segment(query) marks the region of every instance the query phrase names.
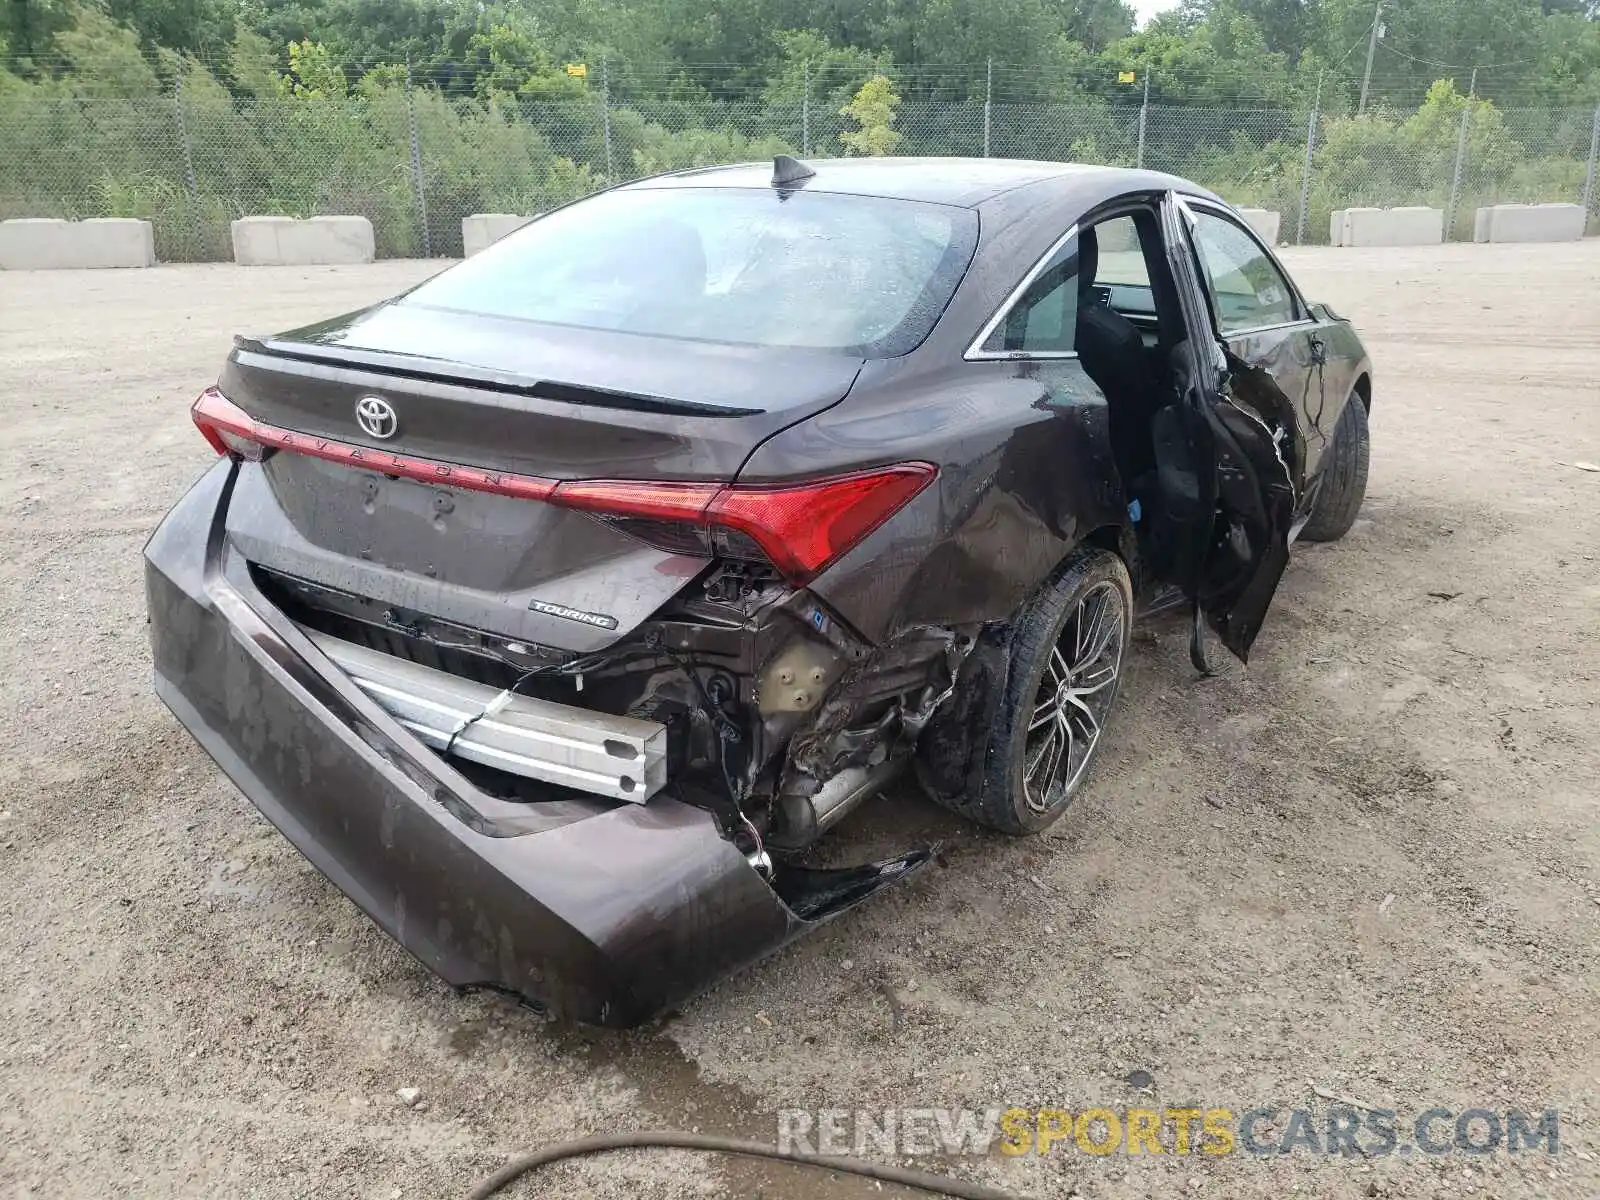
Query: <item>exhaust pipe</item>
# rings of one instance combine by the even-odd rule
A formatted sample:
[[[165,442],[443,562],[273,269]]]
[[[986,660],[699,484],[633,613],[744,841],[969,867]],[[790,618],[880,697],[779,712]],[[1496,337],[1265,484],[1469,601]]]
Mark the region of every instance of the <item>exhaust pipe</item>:
[[[809,800],[815,813],[817,830],[819,834],[834,826],[869,797],[877,793],[898,774],[902,766],[899,762],[887,761],[876,766],[847,768],[824,783]]]
[[[892,761],[870,766],[846,768],[827,780],[809,796],[792,791],[779,792],[777,805],[782,815],[775,829],[766,836],[768,848],[787,851],[798,851],[812,844],[825,832],[840,822],[866,799],[879,791],[900,772],[904,763]]]

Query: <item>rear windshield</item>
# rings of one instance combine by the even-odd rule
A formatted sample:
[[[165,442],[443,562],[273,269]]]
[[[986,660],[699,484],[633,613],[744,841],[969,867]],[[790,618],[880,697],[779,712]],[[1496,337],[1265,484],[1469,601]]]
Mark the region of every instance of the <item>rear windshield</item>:
[[[941,314],[972,256],[978,224],[973,211],[943,205],[835,194],[741,189],[688,188],[625,190],[601,194],[540,219],[410,292],[401,302],[564,326],[749,345],[840,350],[877,358],[904,354],[923,340]]]

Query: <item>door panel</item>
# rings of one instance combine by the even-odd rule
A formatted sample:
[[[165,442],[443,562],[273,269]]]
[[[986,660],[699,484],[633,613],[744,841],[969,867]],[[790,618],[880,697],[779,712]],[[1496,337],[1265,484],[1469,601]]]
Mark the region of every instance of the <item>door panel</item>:
[[[1243,222],[1211,207],[1191,206],[1193,236],[1213,321],[1229,347],[1235,394],[1262,414],[1275,415],[1295,431],[1294,443],[1285,453],[1298,494],[1302,495],[1331,433],[1342,396],[1329,403],[1326,367],[1326,339],[1280,266]]]
[[[1187,330],[1189,354],[1178,362],[1180,376],[1187,374],[1176,416],[1182,448],[1197,479],[1196,502],[1207,518],[1196,523],[1189,536],[1198,540],[1183,561],[1182,577],[1173,578],[1209,620],[1225,646],[1245,662],[1287,562],[1289,529],[1293,521],[1296,497],[1292,459],[1298,439],[1293,414],[1283,412],[1282,394],[1219,341],[1192,234],[1193,215],[1175,193],[1169,193],[1163,203],[1162,230]],[[1192,653],[1198,667],[1205,665],[1197,627]],[[1258,411],[1247,388],[1274,402]]]
[[[1217,437],[1217,480],[1218,518],[1197,599],[1224,645],[1245,662],[1261,625],[1288,560],[1288,533],[1295,517],[1295,493],[1271,431],[1260,418],[1225,395],[1211,410],[1221,429]]]
[[[1276,416],[1294,430],[1283,449],[1298,496],[1303,493],[1307,481],[1315,470],[1315,457],[1320,455],[1333,428],[1324,415],[1316,411],[1318,398],[1317,369],[1309,360],[1312,354],[1311,335],[1307,326],[1290,326],[1231,337],[1226,343],[1234,395],[1259,413]]]

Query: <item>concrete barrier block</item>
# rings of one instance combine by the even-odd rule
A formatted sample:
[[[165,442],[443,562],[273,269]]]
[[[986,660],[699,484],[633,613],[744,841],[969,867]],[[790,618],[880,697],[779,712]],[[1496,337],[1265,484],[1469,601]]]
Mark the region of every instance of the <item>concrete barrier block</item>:
[[[76,233],[84,260],[81,265],[88,267],[119,268],[138,268],[155,266],[156,261],[152,223],[145,220],[126,218],[91,218],[78,223]]]
[[[61,265],[56,261],[65,242],[65,235],[70,223],[60,219],[25,218],[0,221],[0,268],[11,270],[46,269]]]
[[[304,220],[274,216],[247,216],[232,222],[231,229],[235,262],[241,265],[325,265],[371,263],[375,256],[375,240],[370,220],[359,216],[320,216]]]
[[[1344,219],[1347,210],[1335,210],[1330,213],[1329,244],[1333,246],[1342,246],[1344,242]]]
[[[127,218],[98,218],[76,222],[59,219],[17,219],[0,222],[0,270],[150,267],[155,264],[153,228],[149,221]]]
[[[1329,238],[1335,245],[1369,247],[1439,244],[1443,241],[1443,214],[1441,210],[1424,207],[1401,207],[1392,209],[1352,208],[1335,212],[1332,225],[1339,236]]]
[[[1237,211],[1263,240],[1271,247],[1278,244],[1281,225],[1281,214],[1276,211],[1257,208],[1242,208]]]
[[[474,214],[462,219],[462,231],[464,254],[469,257],[530,222],[534,217],[515,214]]]
[[[1583,207],[1576,204],[1547,204],[1535,205],[1508,204],[1480,208],[1475,212],[1474,241],[1479,242],[1553,242],[1579,240],[1583,237],[1586,223]]]
[[[1489,241],[1489,230],[1493,208],[1481,207],[1475,211],[1474,220],[1474,230],[1473,239],[1475,243],[1481,243]]]
[[[269,216],[245,216],[232,221],[230,227],[234,261],[240,265],[280,265],[282,260],[279,248],[279,232],[295,223],[292,218]]]
[[[372,263],[375,258],[375,238],[371,223],[367,218],[358,216],[318,216],[304,222],[305,237],[314,251],[322,253],[326,261],[332,263]]]

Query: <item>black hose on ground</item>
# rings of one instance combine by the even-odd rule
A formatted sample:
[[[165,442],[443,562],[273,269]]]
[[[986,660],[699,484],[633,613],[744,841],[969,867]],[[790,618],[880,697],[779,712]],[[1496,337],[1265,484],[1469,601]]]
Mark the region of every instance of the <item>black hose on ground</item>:
[[[787,1162],[905,1186],[935,1194],[970,1200],[1026,1200],[1018,1194],[951,1177],[850,1158],[814,1155],[780,1148],[754,1141],[679,1131],[639,1131],[596,1136],[565,1142],[517,1157],[473,1187],[466,1200],[485,1200],[518,1178],[545,1165],[573,1157],[622,1149],[643,1148],[671,1148],[710,1151]]]

